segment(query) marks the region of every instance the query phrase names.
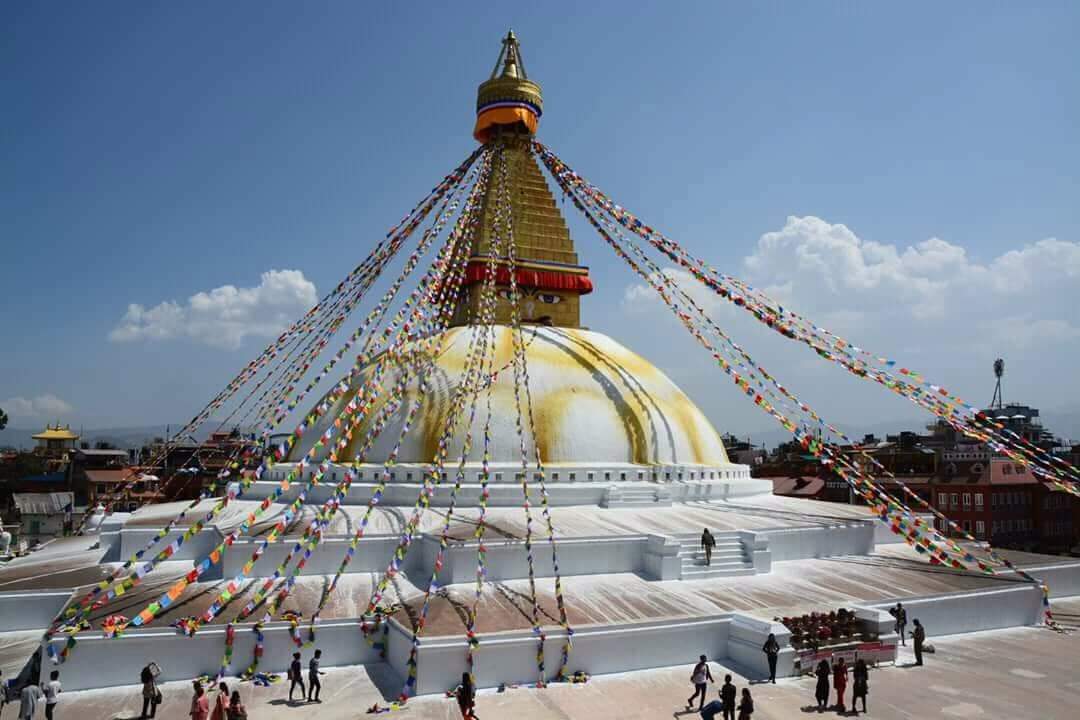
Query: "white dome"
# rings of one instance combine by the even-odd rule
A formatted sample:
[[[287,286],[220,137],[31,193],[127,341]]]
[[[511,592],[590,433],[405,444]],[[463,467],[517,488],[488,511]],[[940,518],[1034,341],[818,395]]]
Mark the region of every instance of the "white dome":
[[[729,462],[720,436],[697,406],[669,379],[652,364],[601,333],[577,329],[528,326],[522,330],[539,448],[545,465],[607,466],[620,464],[728,466]],[[460,382],[472,333],[480,328],[458,327],[446,331],[438,342],[438,353],[428,390],[416,419],[402,444],[396,462],[426,464],[432,461],[449,414],[450,399]],[[505,326],[496,326],[490,457],[492,464],[513,463],[520,461],[512,362],[511,330]],[[408,407],[418,394],[415,377],[407,387],[407,401],[399,407],[362,461],[381,464],[397,443]],[[307,452],[370,374],[370,366],[355,380],[350,392],[337,402],[294,448],[288,459],[294,462]],[[380,396],[337,461],[351,462],[401,370],[398,365],[384,375]],[[469,462],[481,461],[486,391],[481,393],[473,425],[473,444]],[[447,457],[448,466],[460,458],[469,404],[468,396]],[[531,457],[533,444],[526,421],[526,446]],[[321,461],[327,454],[323,448],[315,458]]]

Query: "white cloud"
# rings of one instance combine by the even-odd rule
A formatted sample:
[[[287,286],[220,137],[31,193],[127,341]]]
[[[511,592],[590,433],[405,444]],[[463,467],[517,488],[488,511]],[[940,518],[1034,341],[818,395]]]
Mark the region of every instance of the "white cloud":
[[[216,347],[238,348],[246,337],[273,337],[317,302],[316,287],[298,270],[270,270],[263,273],[259,285],[247,289],[226,285],[191,296],[185,305],[169,299],[151,308],[131,303],[119,324],[109,333],[109,339],[115,342],[185,338]]]
[[[935,237],[904,248],[862,239],[847,227],[812,217],[789,217],[781,230],[763,234],[754,253],[743,260],[748,280],[764,288],[780,289],[794,308],[807,312],[833,312],[853,308],[895,321],[935,321],[963,334],[966,328],[990,329],[990,325],[1026,325],[1025,338],[1074,338],[1078,329],[1071,324],[1072,310],[1080,300],[1080,244],[1048,238],[1005,253],[984,264],[971,259],[965,248]]]
[[[32,398],[14,397],[0,401],[0,406],[11,418],[40,419],[58,420],[72,412],[74,408],[68,403],[53,394],[46,393]]]
[[[663,274],[680,288],[700,307],[714,318],[717,312],[732,312],[729,303],[719,297],[710,289],[698,282],[689,271],[679,268],[662,268]],[[637,312],[646,308],[659,307],[662,302],[656,290],[650,285],[644,282],[628,286],[624,291],[623,304],[626,309]],[[668,289],[669,295],[683,308],[687,304],[677,297]],[[653,273],[650,278],[658,281],[657,274]]]
[[[866,240],[846,226],[811,217],[789,217],[781,229],[763,234],[736,274],[792,310],[877,354],[894,358],[975,403],[988,400],[993,386],[990,365],[995,356],[1007,359],[1006,398],[1050,409],[1075,404],[1080,388],[1073,378],[1073,366],[1080,349],[1080,325],[1074,308],[1080,307],[1080,243],[1047,238],[980,260],[974,250],[935,237],[904,246]],[[908,410],[904,402],[868,384],[859,384],[761,328],[743,312],[721,318],[723,326],[781,380],[805,394],[812,405],[834,422],[879,423]],[[740,410],[714,398],[715,375],[709,363],[696,364],[673,339],[683,331],[650,324],[652,352],[683,374],[684,388],[711,410],[725,429],[741,425]],[[638,281],[624,291],[623,308],[638,313],[657,311],[660,301],[646,284]],[[697,296],[707,290],[682,269],[665,268],[663,272]],[[732,304],[714,297],[706,307],[711,313],[723,307],[734,313]]]

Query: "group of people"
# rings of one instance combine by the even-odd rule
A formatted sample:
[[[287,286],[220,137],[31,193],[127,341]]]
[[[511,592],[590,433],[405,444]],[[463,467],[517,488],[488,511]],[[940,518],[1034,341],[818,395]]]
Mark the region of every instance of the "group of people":
[[[56,707],[62,690],[58,671],[51,671],[49,680],[40,685],[33,683],[27,684],[21,691],[19,698],[20,703],[19,714],[20,720],[33,720],[39,707],[44,704],[46,720],[54,720]],[[3,706],[4,690],[0,687],[0,710]]]
[[[834,666],[830,667],[829,662],[824,659],[820,661],[815,669],[816,683],[815,696],[818,710],[827,710],[830,691],[830,673],[832,677],[832,685],[835,689],[837,698],[836,707],[841,712],[846,712],[845,697],[848,679],[849,668],[852,673],[853,684],[852,697],[852,709],[857,712],[857,700],[862,699],[862,711],[867,713],[868,678],[868,668],[864,659],[857,659],[853,666],[849,666],[841,655]]]
[[[823,658],[813,671],[816,677],[815,697],[818,710],[827,710],[831,686],[836,692],[836,708],[841,712],[846,712],[845,696],[848,685],[848,672],[852,677],[852,710],[858,713],[858,701],[861,700],[862,711],[867,713],[867,699],[869,691],[869,671],[866,661],[860,657],[850,666],[841,655],[833,666]],[[753,701],[748,687],[742,690],[741,702],[736,706],[737,693],[730,674],[725,676],[725,681],[720,690],[720,698],[705,705],[708,683],[714,681],[705,655],[701,655],[692,672],[691,681],[695,688],[694,693],[687,701],[687,711],[693,710],[694,701],[700,698],[698,710],[704,720],[711,720],[721,713],[723,720],[738,719],[750,718],[753,711]],[[775,683],[780,646],[774,634],[770,633],[762,648],[767,660],[769,675],[768,682]],[[916,666],[922,666],[926,631],[919,620],[915,618],[912,633]],[[908,615],[900,602],[889,611],[895,619],[895,629],[902,643],[906,645],[905,634]],[[702,542],[703,547],[709,548],[705,537],[712,538],[706,529]]]
[[[750,720],[754,710],[753,700],[749,688],[742,688],[741,699],[736,704],[736,698],[740,696],[730,674],[725,675],[725,680],[719,691],[719,698],[706,704],[707,684],[714,681],[705,655],[701,655],[692,672],[691,680],[695,688],[694,694],[687,700],[686,710],[692,711],[694,702],[700,697],[698,710],[702,720],[713,720],[719,716],[724,720]]]
[[[911,633],[915,658],[915,666],[923,666],[923,655],[926,636],[926,632],[924,627],[916,617],[913,621],[914,628]],[[899,636],[901,643],[906,646],[905,632],[907,623],[907,613],[901,602],[897,602],[896,606],[889,610],[895,621],[894,629]]]
[[[189,714],[192,720],[247,720],[247,713],[239,692],[234,690],[230,695],[226,682],[219,683],[213,709],[211,710],[208,696],[202,683],[197,680],[193,682],[193,694]]]
[[[317,648],[308,664],[308,684],[306,690],[302,674],[301,652],[293,653],[292,660],[289,667],[288,678],[290,680],[289,701],[293,702],[293,694],[296,687],[300,687],[301,700],[305,699],[309,702],[321,703],[320,695],[321,691],[321,683],[318,676],[326,674],[320,668],[322,651]]]

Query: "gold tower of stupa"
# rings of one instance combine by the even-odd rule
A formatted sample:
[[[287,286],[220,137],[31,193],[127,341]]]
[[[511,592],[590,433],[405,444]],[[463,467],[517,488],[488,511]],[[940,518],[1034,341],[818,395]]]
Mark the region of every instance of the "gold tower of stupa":
[[[502,48],[490,78],[479,86],[474,137],[484,144],[498,144],[506,160],[508,170],[505,188],[509,195],[511,209],[509,221],[497,222],[495,210],[504,185],[497,167],[482,203],[480,230],[473,245],[466,278],[466,288],[455,314],[454,325],[463,325],[475,321],[492,239],[497,235],[504,240],[508,237],[511,224],[514,241],[516,278],[520,294],[521,318],[524,322],[574,328],[580,327],[580,296],[592,291],[588,268],[580,265],[569,230],[532,152],[530,143],[542,112],[541,86],[528,78],[517,39],[511,30],[502,41]],[[510,278],[506,252],[503,248],[497,279],[499,296],[495,311],[496,323],[508,323],[512,316],[507,290]]]

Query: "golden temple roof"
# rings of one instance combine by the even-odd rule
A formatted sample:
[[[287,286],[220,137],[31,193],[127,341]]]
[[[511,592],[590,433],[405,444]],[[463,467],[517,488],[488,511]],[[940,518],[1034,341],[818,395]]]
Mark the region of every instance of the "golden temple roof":
[[[32,438],[36,440],[78,440],[80,436],[70,430],[70,426],[66,424],[63,428],[58,423],[54,426],[48,425],[43,432],[33,435]]]

